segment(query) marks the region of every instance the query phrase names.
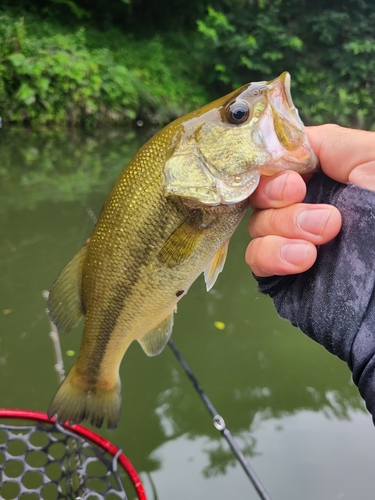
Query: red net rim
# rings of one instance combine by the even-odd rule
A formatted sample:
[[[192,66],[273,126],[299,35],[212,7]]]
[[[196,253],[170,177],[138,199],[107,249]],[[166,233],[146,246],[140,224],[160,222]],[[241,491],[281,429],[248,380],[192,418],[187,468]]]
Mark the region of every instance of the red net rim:
[[[76,434],[85,439],[87,439],[104,449],[114,457],[120,450],[117,446],[112,443],[98,434],[78,424],[71,425],[67,424],[63,424],[62,427],[67,430]],[[54,424],[55,418],[50,418],[44,413],[30,410],[10,409],[0,409],[0,418],[20,419]],[[121,452],[117,458],[118,461],[128,474],[138,496],[139,500],[147,500],[143,485],[137,473],[129,459]]]

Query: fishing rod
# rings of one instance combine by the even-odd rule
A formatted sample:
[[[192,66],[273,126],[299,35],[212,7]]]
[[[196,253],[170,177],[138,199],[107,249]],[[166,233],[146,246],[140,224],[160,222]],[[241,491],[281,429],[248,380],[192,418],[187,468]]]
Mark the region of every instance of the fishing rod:
[[[257,476],[254,470],[243,454],[238,444],[230,431],[226,426],[224,419],[217,411],[200,384],[171,338],[168,341],[169,346],[198,393],[210,414],[213,418],[213,424],[216,429],[222,433],[237,459],[240,463],[249,479],[250,479],[261,500],[271,500],[271,498]]]

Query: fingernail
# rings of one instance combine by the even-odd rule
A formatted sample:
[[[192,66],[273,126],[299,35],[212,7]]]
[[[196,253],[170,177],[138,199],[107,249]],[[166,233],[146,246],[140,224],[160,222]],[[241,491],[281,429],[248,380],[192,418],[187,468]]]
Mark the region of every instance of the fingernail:
[[[293,242],[289,242],[284,245],[281,249],[281,255],[284,260],[289,263],[294,265],[298,265],[302,263],[306,257],[310,249],[310,243]]]
[[[289,173],[285,171],[285,173],[275,177],[269,181],[265,187],[264,191],[266,195],[269,199],[279,201],[283,199],[283,195]]]
[[[331,214],[331,209],[327,208],[322,208],[310,209],[312,208],[301,211],[297,218],[297,224],[300,229],[311,234],[317,235],[321,235],[326,224]]]

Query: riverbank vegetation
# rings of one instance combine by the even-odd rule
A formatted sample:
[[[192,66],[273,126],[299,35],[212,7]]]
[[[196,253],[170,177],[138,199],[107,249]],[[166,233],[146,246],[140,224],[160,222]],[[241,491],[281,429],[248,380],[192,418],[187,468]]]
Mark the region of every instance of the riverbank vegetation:
[[[38,0],[31,2],[24,0],[8,0],[0,8],[0,114],[3,125],[14,124],[37,126],[77,126],[90,129],[98,125],[148,123],[161,125],[175,117],[250,81],[271,79],[287,69],[292,75],[293,97],[305,122],[311,124],[332,121],[340,124],[375,129],[375,6],[371,0],[201,0],[169,2],[165,0]]]

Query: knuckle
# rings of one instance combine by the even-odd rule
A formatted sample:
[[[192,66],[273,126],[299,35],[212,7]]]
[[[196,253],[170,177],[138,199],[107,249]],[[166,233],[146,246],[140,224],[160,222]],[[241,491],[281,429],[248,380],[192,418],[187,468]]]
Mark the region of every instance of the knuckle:
[[[255,274],[257,274],[258,269],[260,269],[259,263],[261,252],[258,250],[260,250],[261,240],[260,238],[254,238],[249,244],[246,253],[246,262]]]
[[[268,259],[269,253],[269,246],[266,242],[265,239],[260,237],[252,240],[248,246],[245,258],[246,262],[253,272],[256,275],[260,277],[264,276],[268,276],[273,273],[270,271],[269,266],[272,259]]]
[[[268,211],[268,216],[265,227],[266,232],[270,234],[279,234],[283,231],[285,224],[285,209],[273,209]]]

